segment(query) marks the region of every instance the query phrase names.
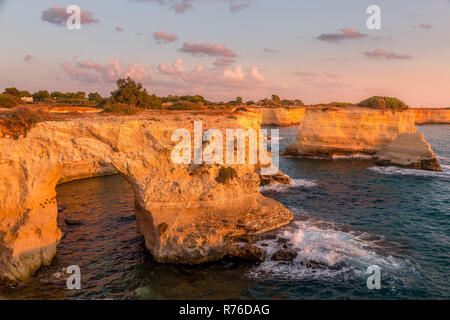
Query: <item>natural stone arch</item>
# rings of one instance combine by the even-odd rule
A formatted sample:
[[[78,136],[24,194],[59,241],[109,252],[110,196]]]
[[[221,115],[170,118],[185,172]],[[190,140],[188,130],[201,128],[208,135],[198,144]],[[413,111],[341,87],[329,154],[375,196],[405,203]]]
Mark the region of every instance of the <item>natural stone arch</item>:
[[[236,178],[226,184],[216,181],[221,165],[175,165],[171,159],[171,150],[175,143],[170,140],[174,129],[185,128],[192,131],[193,120],[202,120],[205,128],[222,128],[249,127],[259,128],[260,121],[252,116],[228,117],[220,118],[202,115],[193,115],[181,119],[177,116],[159,114],[157,118],[147,116],[98,118],[39,123],[24,139],[0,139],[0,270],[0,279],[14,281],[27,279],[42,265],[49,264],[56,252],[56,247],[61,235],[56,223],[57,209],[55,188],[57,183],[97,175],[116,170],[122,174],[131,185],[135,194],[138,230],[144,236],[146,247],[158,262],[198,263],[218,259],[226,255],[237,254],[229,239],[235,236],[263,232],[288,223],[292,217],[291,213],[279,203],[258,193],[259,179],[255,165],[235,165]]]

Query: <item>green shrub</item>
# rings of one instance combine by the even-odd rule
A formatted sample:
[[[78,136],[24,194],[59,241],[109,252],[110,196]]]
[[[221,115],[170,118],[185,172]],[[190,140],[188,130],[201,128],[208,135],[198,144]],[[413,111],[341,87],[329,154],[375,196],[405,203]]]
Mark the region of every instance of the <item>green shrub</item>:
[[[348,102],[339,102],[333,101],[335,102],[331,102],[329,105],[337,107],[344,107],[353,105],[352,103]]]
[[[141,83],[138,83],[129,78],[125,79],[120,79],[116,82],[118,89],[112,92],[111,93],[110,103],[115,104],[126,104],[135,106],[139,108],[148,109],[162,109],[162,99],[154,95],[149,95],[146,90]]]
[[[115,103],[114,104],[110,104],[105,107],[104,112],[118,114],[125,114],[130,115],[135,114],[140,111],[142,111],[143,110],[135,106],[127,104],[123,104]]]
[[[229,181],[237,177],[237,173],[235,169],[231,167],[222,167],[219,171],[217,178],[216,176],[216,181],[220,183],[225,184]]]
[[[167,108],[167,110],[201,110],[202,108],[198,105],[194,104],[182,103],[177,102],[179,103],[175,103]]]
[[[406,110],[409,108],[405,103],[400,100],[396,98],[390,97],[374,96],[372,97],[367,99],[360,102],[358,106],[369,108],[384,110],[401,111]]]
[[[18,105],[23,104],[22,100],[19,98],[18,97],[7,94],[0,94],[0,107],[5,108],[12,108]]]

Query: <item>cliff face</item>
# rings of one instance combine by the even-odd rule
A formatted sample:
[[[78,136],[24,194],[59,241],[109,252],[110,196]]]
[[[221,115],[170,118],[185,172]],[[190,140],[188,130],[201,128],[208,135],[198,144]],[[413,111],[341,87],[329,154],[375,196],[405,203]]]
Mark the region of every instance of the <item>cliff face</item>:
[[[203,130],[214,128],[221,130],[225,137],[225,129],[240,128],[259,128],[261,119],[253,114],[237,114],[220,116],[191,113],[179,115],[148,112],[142,115],[126,117],[97,117],[40,123],[23,138],[15,139],[0,138],[0,280],[16,281],[26,279],[42,265],[49,264],[54,256],[61,233],[56,224],[57,210],[55,186],[59,183],[87,177],[120,172],[131,185],[135,193],[137,224],[138,229],[145,239],[145,245],[157,261],[168,262],[197,263],[219,259],[226,255],[240,255],[232,241],[233,236],[259,233],[282,226],[290,221],[292,214],[279,203],[260,194],[257,165],[225,165],[234,169],[235,175],[227,181],[218,180],[223,165],[173,164],[171,153],[175,143],[170,140],[174,130],[184,128],[192,133],[194,120],[203,121]]]
[[[402,133],[389,145],[379,150],[375,156],[377,160],[376,163],[380,165],[394,165],[409,168],[436,171],[441,171],[441,167],[434,154],[430,146],[426,141],[423,134],[417,132],[415,133]]]
[[[408,111],[394,113],[390,111],[381,112],[381,111],[363,108],[354,107],[350,108],[334,108],[308,109],[303,120],[299,126],[299,130],[294,143],[286,148],[286,154],[291,155],[319,157],[331,158],[334,155],[349,155],[361,153],[373,155],[382,147],[386,146],[392,142],[400,133],[406,132],[413,133],[416,131],[414,123],[414,116],[412,112]]]
[[[285,126],[296,125],[301,123],[303,119],[305,114],[306,108],[302,107],[290,107],[286,108],[280,107],[278,108],[251,108],[251,110],[256,112],[260,112],[262,116],[262,125],[267,126]]]
[[[450,122],[450,109],[428,109],[425,108],[421,109],[411,109],[414,114],[416,124],[449,124]]]

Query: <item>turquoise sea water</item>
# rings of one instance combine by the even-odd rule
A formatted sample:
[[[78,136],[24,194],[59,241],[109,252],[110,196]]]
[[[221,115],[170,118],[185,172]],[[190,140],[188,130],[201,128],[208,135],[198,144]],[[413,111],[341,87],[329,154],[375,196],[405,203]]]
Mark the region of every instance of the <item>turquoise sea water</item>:
[[[79,181],[62,185],[57,188],[59,205],[65,208],[59,215],[59,225],[66,235],[58,247],[58,252],[51,266],[42,268],[31,281],[14,288],[0,288],[0,297],[11,299],[202,299],[433,299],[450,298],[448,275],[450,268],[450,125],[436,125],[418,127],[431,144],[444,169],[442,173],[419,171],[389,167],[376,167],[371,160],[351,159],[321,160],[281,158],[279,167],[294,180],[294,187],[274,185],[261,189],[265,195],[276,199],[292,210],[296,218],[290,225],[279,230],[277,236],[288,240],[298,254],[292,263],[267,261],[261,264],[224,261],[197,266],[157,265],[146,251],[142,240],[136,232],[132,189],[121,176],[113,176]],[[74,264],[80,266],[82,275],[82,290],[67,290],[64,268]],[[366,283],[367,277],[366,270],[369,265],[378,265],[381,271],[381,290],[368,290]],[[280,129],[280,151],[295,138],[296,127]],[[272,254],[280,246],[276,239],[262,241],[257,244]],[[83,226],[66,226],[63,221],[67,217],[81,219]]]

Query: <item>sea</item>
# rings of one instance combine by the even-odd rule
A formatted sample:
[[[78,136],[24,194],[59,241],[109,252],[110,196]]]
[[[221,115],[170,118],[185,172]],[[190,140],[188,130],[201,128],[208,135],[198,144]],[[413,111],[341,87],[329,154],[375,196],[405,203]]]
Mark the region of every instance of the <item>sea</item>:
[[[263,194],[282,203],[294,213],[294,220],[289,225],[278,230],[275,237],[258,241],[256,245],[268,251],[267,261],[261,263],[226,260],[194,266],[157,264],[145,249],[142,237],[137,233],[133,192],[127,181],[119,175],[82,180],[57,186],[57,201],[62,210],[58,217],[58,223],[64,234],[52,264],[37,271],[30,281],[11,287],[0,287],[0,298],[9,299],[289,299],[450,299],[450,293],[450,142],[450,125],[425,125],[417,127],[429,142],[442,166],[443,172],[420,171],[395,167],[379,167],[366,157],[336,158],[332,160],[306,159],[280,157],[280,169],[291,177],[294,183],[290,186],[276,184],[260,188]],[[67,268],[72,265],[80,266],[81,289],[67,289]],[[279,128],[280,154],[295,138],[298,127]],[[293,261],[272,261],[270,257],[284,245],[288,245],[297,255]],[[84,224],[68,226],[64,223],[65,218],[79,219]]]

